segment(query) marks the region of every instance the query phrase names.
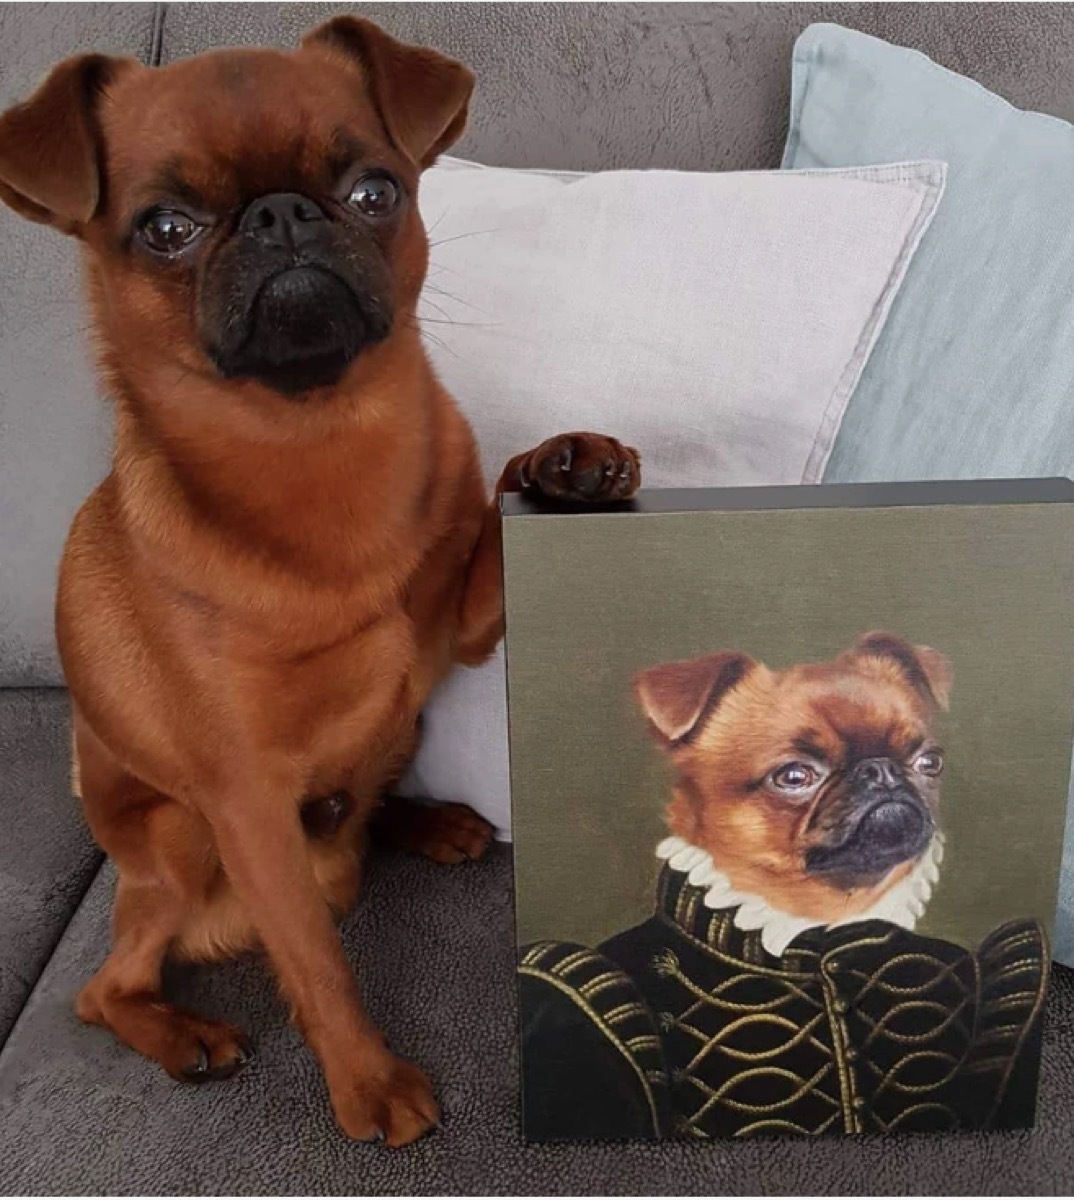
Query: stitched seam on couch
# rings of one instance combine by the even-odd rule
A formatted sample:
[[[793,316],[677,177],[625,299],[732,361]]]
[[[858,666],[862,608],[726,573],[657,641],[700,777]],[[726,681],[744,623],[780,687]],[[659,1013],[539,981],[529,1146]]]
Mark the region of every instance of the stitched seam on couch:
[[[96,868],[88,874],[87,882],[71,909],[70,914],[41,958],[39,968],[27,975],[28,988],[20,1008],[6,1031],[0,1031],[0,1073],[3,1068],[4,1053],[8,1044],[14,1036],[27,1009],[37,990],[39,983],[55,957],[73,922],[81,911],[87,896],[100,876],[107,858],[101,852],[98,856]]]
[[[39,960],[39,965],[36,970],[27,973],[26,978],[27,988],[20,1008],[6,1031],[0,1031],[0,1063],[2,1063],[4,1049],[16,1030],[27,1007],[35,993],[41,979],[47,970],[75,918],[81,910],[89,892],[100,875],[105,862],[104,853],[98,853],[95,869],[88,873],[86,882],[71,909],[66,921],[60,926],[55,936],[47,947]]]
[[[152,24],[151,40],[148,57],[148,64],[155,67],[161,64],[163,52],[164,29],[168,4],[164,3],[155,3]]]

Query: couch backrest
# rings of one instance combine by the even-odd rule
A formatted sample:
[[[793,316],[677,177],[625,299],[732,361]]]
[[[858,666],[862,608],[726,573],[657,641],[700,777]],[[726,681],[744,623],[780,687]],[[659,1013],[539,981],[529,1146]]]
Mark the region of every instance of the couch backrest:
[[[656,167],[702,170],[752,169],[778,166],[785,134],[792,42],[813,21],[836,21],[920,50],[954,70],[967,73],[1016,104],[1074,118],[1074,9],[1065,4],[837,3],[375,3],[371,4],[267,3],[180,3],[167,6],[161,45],[165,61],[226,43],[293,45],[305,30],[337,13],[361,12],[404,39],[432,45],[466,61],[479,75],[469,132],[454,153],[492,164],[589,170]]]
[[[19,219],[0,203],[0,686],[60,682],[53,640],[53,590],[62,543],[74,511],[105,470],[109,440],[109,413],[93,381],[81,299],[77,243],[44,227]],[[160,16],[152,4],[39,4],[0,4],[0,109],[26,96],[57,60],[90,49],[152,61]]]
[[[182,3],[178,4],[0,4],[0,105],[26,94],[50,63],[79,50],[97,49],[165,62],[223,44],[293,45],[303,31],[339,12],[362,12],[401,37],[439,47],[473,65],[480,79],[469,131],[454,153],[491,164],[585,169],[665,167],[712,170],[765,168],[778,165],[786,122],[791,46],[799,31],[816,20],[838,21],[919,49],[1023,106],[1074,119],[1074,4],[458,4],[290,4]],[[110,421],[89,369],[75,245],[0,208],[0,686],[61,682],[52,636],[52,593],[64,535],[77,506],[106,468]]]

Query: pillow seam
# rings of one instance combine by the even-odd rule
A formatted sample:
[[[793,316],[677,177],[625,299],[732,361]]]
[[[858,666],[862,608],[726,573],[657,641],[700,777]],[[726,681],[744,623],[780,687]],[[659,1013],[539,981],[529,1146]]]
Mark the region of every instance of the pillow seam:
[[[792,54],[790,120],[790,127],[781,162],[781,169],[789,169],[789,165],[797,155],[800,148],[801,134],[801,117],[804,110],[806,94],[811,83],[815,61],[815,50],[811,48],[802,56],[797,45]]]
[[[943,195],[947,176],[945,172],[939,179],[924,175],[920,178],[921,188],[917,203],[917,210],[903,236],[899,250],[877,299],[873,305],[824,411],[802,475],[802,484],[815,484],[821,480],[850,400],[861,378],[886,322],[886,318],[899,291],[909,265],[932,221]]]

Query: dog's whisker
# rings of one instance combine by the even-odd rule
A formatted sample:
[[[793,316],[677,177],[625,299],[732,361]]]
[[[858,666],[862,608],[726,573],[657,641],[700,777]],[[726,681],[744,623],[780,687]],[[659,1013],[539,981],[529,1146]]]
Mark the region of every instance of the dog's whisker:
[[[480,306],[462,297],[460,297],[444,289],[431,284],[427,282],[423,290],[427,292],[430,291],[454,302],[484,314],[488,316],[488,312]]]
[[[478,236],[484,236],[496,233],[502,232],[502,229],[495,229],[479,230],[462,233],[430,243],[430,249],[432,249],[458,241]]]
[[[430,238],[432,234],[440,225],[447,216],[450,210],[446,208],[435,220],[431,226],[427,227],[426,232],[427,238]]]
[[[422,339],[442,350],[450,354],[454,357],[458,357],[457,352],[448,344],[436,335],[423,327],[420,320],[410,320],[406,322],[408,328],[416,330]]]
[[[500,327],[500,323],[496,322],[473,322],[461,321],[453,319],[442,319],[422,316],[420,319],[423,323],[449,325],[460,328],[496,328]]]
[[[441,314],[446,320],[450,320],[450,314],[441,306],[432,300],[426,295],[422,295],[422,303],[432,308]]]
[[[456,275],[461,274],[457,269],[445,263],[436,262],[429,264],[429,272],[446,273]]]

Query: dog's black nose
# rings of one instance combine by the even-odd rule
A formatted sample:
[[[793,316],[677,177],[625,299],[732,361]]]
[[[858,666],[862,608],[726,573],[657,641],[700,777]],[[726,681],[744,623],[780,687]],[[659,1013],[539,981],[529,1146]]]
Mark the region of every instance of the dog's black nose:
[[[326,215],[319,205],[301,194],[289,192],[267,194],[257,198],[248,205],[239,222],[239,232],[252,236],[268,247],[293,250],[317,237],[323,222],[327,220]]]
[[[884,757],[876,757],[862,760],[854,769],[853,778],[856,783],[880,785],[891,788],[905,782],[905,772],[902,766],[893,759]]]
[[[919,806],[899,800],[885,800],[868,811],[862,821],[860,836],[866,839],[874,850],[896,849],[908,856],[926,844],[931,832],[931,826],[928,816]]]

